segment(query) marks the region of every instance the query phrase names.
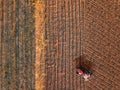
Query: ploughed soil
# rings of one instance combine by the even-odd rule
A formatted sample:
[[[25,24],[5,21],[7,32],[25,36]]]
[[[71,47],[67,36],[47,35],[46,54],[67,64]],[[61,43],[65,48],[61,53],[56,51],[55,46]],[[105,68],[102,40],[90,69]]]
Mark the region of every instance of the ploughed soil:
[[[39,0],[39,4],[35,2],[38,0],[1,0],[0,3],[0,56],[0,90],[46,90],[119,90],[120,86],[119,82],[120,82],[120,0]],[[90,69],[93,73],[89,81],[85,82],[83,78],[76,75],[76,66],[79,66],[83,64],[86,68]]]
[[[120,86],[119,81],[120,83],[120,2],[117,0],[83,0],[46,0],[46,10],[45,15],[46,13],[45,32],[45,37],[48,42],[46,48],[45,47],[46,52],[45,56],[46,84],[46,90],[119,90]],[[93,71],[93,75],[91,77],[89,81],[85,82],[81,77],[76,75],[76,71],[75,67],[78,65],[83,65],[89,69]]]

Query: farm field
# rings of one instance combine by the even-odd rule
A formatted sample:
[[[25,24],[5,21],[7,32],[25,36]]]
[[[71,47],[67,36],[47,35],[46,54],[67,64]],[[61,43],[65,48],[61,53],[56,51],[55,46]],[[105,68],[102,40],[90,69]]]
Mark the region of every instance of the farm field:
[[[120,6],[120,2],[116,0],[82,0],[46,0],[46,14],[45,33],[45,37],[48,41],[48,43],[46,47],[45,62],[46,74],[46,83],[45,90],[119,90],[120,86],[119,81],[120,83],[120,21]],[[88,82],[86,82],[80,77],[76,75],[76,69],[75,60],[80,61],[82,65],[83,65],[89,68],[93,71],[93,74]],[[80,58],[82,54],[83,59],[80,59]]]
[[[120,82],[120,0],[1,0],[0,3],[0,56],[0,90],[119,90],[120,86],[119,82]],[[91,77],[89,81],[85,82],[83,78],[76,75],[76,67],[79,63],[93,71],[93,75]]]

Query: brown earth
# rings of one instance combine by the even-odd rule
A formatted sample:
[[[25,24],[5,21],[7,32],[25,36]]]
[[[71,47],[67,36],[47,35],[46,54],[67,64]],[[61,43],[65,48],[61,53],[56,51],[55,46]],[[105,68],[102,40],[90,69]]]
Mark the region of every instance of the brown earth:
[[[0,90],[62,90],[119,90],[120,86],[119,82],[120,82],[120,0],[1,0],[0,3],[0,56]],[[75,67],[78,65],[83,65],[92,70],[93,74],[88,82],[85,82],[81,77],[76,75]],[[47,40],[47,44],[45,43]],[[77,64],[74,63],[77,62]]]
[[[23,0],[0,0],[0,90],[35,90],[35,22],[34,24],[35,20],[34,13],[35,12],[34,5],[34,0],[29,1]]]
[[[45,80],[45,65],[44,54],[45,50],[44,52],[45,42],[44,36],[45,24],[45,18],[44,20],[45,16],[45,4],[43,0],[37,0],[35,4],[35,29],[36,27],[35,32],[36,47],[36,54],[35,69],[35,89],[38,90],[43,90],[43,89],[45,85],[44,86]]]
[[[46,65],[46,90],[119,90],[120,86],[120,32],[120,2],[117,0],[46,0],[46,14],[45,33],[45,37],[48,41],[48,43],[46,47],[46,53],[45,57]],[[91,78],[88,82],[85,82],[80,76],[76,76],[76,74],[74,60],[85,66],[93,71],[93,74]],[[79,58],[84,57],[81,59]]]
[[[44,14],[45,9],[45,5],[43,1],[44,0],[1,0],[0,3],[0,13],[1,11],[0,18],[0,90],[42,90],[44,86],[45,69],[44,54],[44,48],[45,44],[44,35],[44,29],[45,23],[44,25],[45,19],[45,12]]]

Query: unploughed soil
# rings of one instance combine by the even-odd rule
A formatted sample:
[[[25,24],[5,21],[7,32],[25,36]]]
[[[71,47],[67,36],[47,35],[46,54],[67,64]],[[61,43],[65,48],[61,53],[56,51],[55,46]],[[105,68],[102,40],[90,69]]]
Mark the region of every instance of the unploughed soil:
[[[35,9],[34,0],[11,0],[0,0],[0,90],[35,90],[35,48],[36,50],[35,43],[35,19],[34,15]]]

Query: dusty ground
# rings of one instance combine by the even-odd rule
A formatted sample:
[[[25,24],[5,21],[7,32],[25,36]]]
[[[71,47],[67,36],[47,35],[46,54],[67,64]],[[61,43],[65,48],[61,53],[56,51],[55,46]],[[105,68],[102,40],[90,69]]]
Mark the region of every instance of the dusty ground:
[[[119,90],[120,86],[119,84],[120,80],[120,18],[120,0],[1,0],[0,3],[0,56],[0,90],[46,90]],[[89,82],[85,82],[80,76],[76,76],[75,67],[75,60],[93,71],[93,74]]]
[[[45,78],[45,71],[44,52],[45,41],[44,38],[44,29],[45,23],[44,25],[45,19],[45,3],[41,0],[4,0],[0,1],[0,13],[1,11],[0,18],[0,90],[42,90],[45,85],[43,85],[45,81],[44,76]]]
[[[36,57],[35,66],[35,89],[38,90],[43,90],[43,89],[45,86],[45,64],[44,55],[45,49],[44,51],[45,43],[44,35],[45,33],[44,34],[45,26],[45,4],[43,0],[37,0],[35,4],[35,29],[36,27],[35,32],[35,37],[36,43],[35,48],[36,46],[36,52],[35,57],[36,55],[35,59]]]
[[[34,11],[35,13],[33,2],[34,4],[34,0],[29,1],[21,0],[0,0],[0,13],[1,11],[0,18],[0,90],[34,90],[35,88],[35,22]]]
[[[119,90],[120,86],[119,81],[120,83],[120,6],[120,2],[116,0],[63,0],[46,0],[46,26],[45,24],[46,39],[48,40],[48,44],[46,48],[46,60],[46,90]],[[76,76],[74,61],[75,59],[80,60],[81,52],[83,58],[80,62],[93,71],[93,74],[90,80],[91,81],[86,82],[78,76]]]

